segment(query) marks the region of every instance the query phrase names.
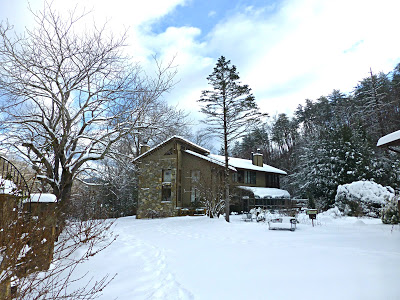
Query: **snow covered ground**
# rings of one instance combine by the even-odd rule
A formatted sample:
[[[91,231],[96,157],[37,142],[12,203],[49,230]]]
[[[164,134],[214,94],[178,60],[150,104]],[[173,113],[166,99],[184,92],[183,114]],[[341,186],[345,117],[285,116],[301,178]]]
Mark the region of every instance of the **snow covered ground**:
[[[116,277],[104,291],[100,299],[107,300],[116,298],[121,300],[142,299],[326,299],[386,299],[400,299],[400,228],[384,225],[377,219],[359,219],[351,217],[334,218],[326,214],[318,216],[317,226],[313,227],[305,214],[299,217],[300,222],[295,232],[285,231],[269,231],[267,223],[243,222],[240,216],[232,216],[230,224],[221,219],[210,219],[206,217],[183,217],[148,220],[137,220],[133,217],[122,218],[117,220],[114,232],[120,236],[110,247],[77,268],[78,275],[87,272],[96,279],[108,273],[112,275],[117,273]]]

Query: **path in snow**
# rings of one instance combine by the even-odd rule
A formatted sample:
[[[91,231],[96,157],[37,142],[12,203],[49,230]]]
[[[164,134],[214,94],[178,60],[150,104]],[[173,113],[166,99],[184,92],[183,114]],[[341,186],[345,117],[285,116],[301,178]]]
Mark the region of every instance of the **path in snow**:
[[[87,270],[95,270],[96,276],[103,275],[107,273],[111,275],[118,273],[116,277],[103,292],[101,299],[117,299],[121,300],[142,299],[190,300],[194,298],[192,294],[182,286],[176,279],[174,275],[168,268],[165,255],[164,250],[143,240],[137,236],[138,227],[132,229],[132,224],[121,219],[114,230],[118,235],[117,240],[109,247],[100,254],[90,259],[85,265]],[[142,233],[150,232],[151,228],[142,228]],[[83,272],[83,268],[79,269]]]

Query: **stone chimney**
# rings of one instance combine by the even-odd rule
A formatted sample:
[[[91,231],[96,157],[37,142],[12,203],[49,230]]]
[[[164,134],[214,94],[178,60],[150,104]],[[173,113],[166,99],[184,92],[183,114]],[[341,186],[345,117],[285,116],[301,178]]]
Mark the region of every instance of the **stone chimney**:
[[[149,149],[150,151],[150,146],[149,146],[146,144],[141,144],[140,147],[140,155],[148,151]]]
[[[263,155],[264,154],[260,153],[260,149],[257,149],[257,153],[252,153],[252,161],[253,165],[259,166],[262,167],[263,165]]]

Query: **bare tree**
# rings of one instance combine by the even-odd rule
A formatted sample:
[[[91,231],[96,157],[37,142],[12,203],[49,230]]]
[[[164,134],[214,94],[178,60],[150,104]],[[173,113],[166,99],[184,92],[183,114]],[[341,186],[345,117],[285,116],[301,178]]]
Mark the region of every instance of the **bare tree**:
[[[148,77],[138,64],[133,64],[122,50],[126,40],[126,35],[116,38],[108,34],[105,27],[82,32],[81,25],[85,15],[72,11],[66,19],[52,9],[51,4],[45,3],[45,10],[33,14],[37,26],[21,35],[17,34],[7,22],[0,23],[0,129],[2,133],[1,146],[23,158],[35,172],[44,185],[49,185],[58,202],[58,207],[52,211],[54,218],[52,225],[46,223],[47,218],[29,218],[18,213],[4,229],[6,235],[12,234],[13,238],[5,239],[6,244],[1,246],[1,282],[14,279],[17,287],[16,296],[21,299],[93,299],[109,281],[108,277],[73,291],[68,289],[71,282],[80,279],[72,276],[76,266],[108,245],[113,239],[108,237],[110,225],[107,221],[92,220],[88,217],[81,221],[70,214],[73,182],[84,172],[96,168],[95,162],[103,159],[119,149],[116,145],[127,135],[137,133],[149,124],[142,121],[148,111],[173,84],[174,70],[170,64],[164,66],[157,62],[157,71],[154,77]],[[55,248],[51,252],[51,268],[44,266],[38,269],[37,258],[42,251],[42,245]],[[36,228],[47,230],[61,225],[57,241],[35,237]],[[86,249],[83,255],[76,257],[77,250]],[[28,274],[20,268],[32,270]]]
[[[203,128],[199,129],[198,129],[193,132],[192,133],[189,140],[193,141],[196,144],[204,148],[209,149],[212,153],[215,148],[213,144],[213,137],[208,130],[206,130]]]
[[[0,101],[1,125],[4,139],[1,145],[6,145],[30,163],[42,181],[50,185],[59,202],[66,204],[70,198],[73,181],[89,162],[101,160],[110,152],[112,146],[128,134],[136,131],[143,125],[140,121],[148,109],[165,92],[171,88],[174,72],[170,64],[165,66],[158,64],[158,72],[154,78],[147,77],[138,64],[132,64],[122,51],[127,36],[117,38],[107,35],[105,27],[96,28],[91,32],[79,32],[79,27],[85,14],[78,14],[73,10],[65,20],[51,8],[51,4],[46,4],[44,10],[34,14],[36,25],[32,30],[27,30],[23,36],[13,32],[12,27],[7,23],[0,23]]]
[[[60,218],[67,211],[54,202],[54,195],[31,194],[32,203],[28,201],[29,190],[33,190],[34,180],[26,181],[20,170],[24,172],[24,168],[17,169],[13,163],[1,157],[0,163],[2,171],[0,177],[0,299],[94,299],[113,278],[107,275],[96,281],[77,276],[74,272],[77,266],[104,249],[115,240],[111,227],[114,221],[101,218],[94,220],[93,215],[96,211],[89,212],[85,215],[79,214],[68,214],[68,219]],[[59,225],[58,219],[65,219],[62,233]],[[70,286],[75,281],[81,283],[80,279],[86,280],[85,284]],[[18,164],[23,167],[23,162]]]
[[[223,211],[225,207],[225,202],[224,198],[225,192],[224,193],[223,174],[223,168],[211,168],[211,176],[200,176],[199,180],[196,181],[195,186],[196,189],[199,194],[200,202],[206,209],[207,215],[211,218],[219,217],[219,216]]]
[[[140,121],[140,125],[139,134],[130,135],[124,138],[124,142],[131,145],[131,151],[133,155],[138,156],[139,154],[141,144],[155,145],[169,138],[174,135],[179,135],[185,137],[189,136],[189,126],[191,121],[188,117],[188,113],[174,106],[172,106],[163,101],[160,101],[149,106],[145,115],[143,115]]]
[[[76,275],[75,270],[78,266],[110,245],[115,239],[110,228],[114,221],[106,220],[69,221],[60,235],[54,233],[58,211],[53,209],[46,212],[46,215],[35,216],[21,212],[15,213],[14,217],[2,223],[2,237],[0,245],[0,291],[2,287],[4,295],[0,295],[0,299],[54,299],[95,299],[115,276],[107,274],[97,281],[90,280],[87,275],[83,276]],[[71,283],[83,280],[87,283],[72,288]],[[12,291],[7,293],[6,284],[12,286]],[[18,211],[17,206],[13,211]]]

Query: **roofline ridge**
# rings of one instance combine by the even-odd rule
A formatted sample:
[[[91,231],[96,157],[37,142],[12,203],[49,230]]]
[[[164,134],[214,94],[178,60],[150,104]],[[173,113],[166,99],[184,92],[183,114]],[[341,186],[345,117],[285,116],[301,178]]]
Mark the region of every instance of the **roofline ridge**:
[[[186,139],[181,136],[175,135],[174,135],[169,138],[165,140],[151,148],[147,151],[134,158],[133,161],[134,162],[143,157],[149,154],[156,149],[162,146],[170,141],[174,139],[178,139],[181,140],[181,141],[191,145],[194,147],[199,149],[208,154],[210,154],[210,150],[209,150],[198,145]]]

